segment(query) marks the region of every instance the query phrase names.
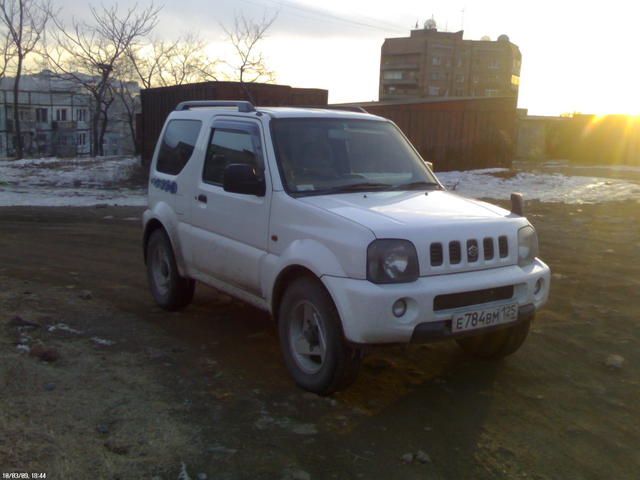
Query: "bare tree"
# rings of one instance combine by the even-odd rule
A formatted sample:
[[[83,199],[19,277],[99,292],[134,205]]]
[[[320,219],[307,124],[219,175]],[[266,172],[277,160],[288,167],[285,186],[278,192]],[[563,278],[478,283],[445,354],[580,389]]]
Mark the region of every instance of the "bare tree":
[[[123,80],[120,76],[117,81],[113,83],[111,87],[114,95],[118,99],[124,110],[123,116],[128,125],[132,141],[134,148],[135,154],[139,154],[139,141],[136,130],[136,116],[139,110],[140,104],[140,100],[139,95],[131,85],[131,83]]]
[[[0,28],[0,81],[4,78],[15,55],[15,46],[13,42],[11,34],[4,24],[0,24],[4,28]]]
[[[194,34],[188,34],[174,42],[154,41],[129,51],[128,57],[139,80],[144,88],[185,84],[210,79],[217,80],[216,69],[218,62],[209,58],[206,53],[206,42]]]
[[[92,153],[96,155],[104,155],[103,142],[108,123],[108,111],[114,99],[112,88],[113,75],[118,63],[130,49],[135,47],[140,40],[151,32],[157,23],[160,9],[151,3],[147,8],[139,8],[137,4],[121,13],[117,4],[111,7],[91,8],[92,19],[91,23],[72,20],[71,28],[66,29],[61,20],[54,16],[56,29],[53,34],[54,42],[47,52],[47,58],[52,68],[60,75],[77,83],[91,94],[93,106],[92,127]]]
[[[256,21],[245,17],[244,15],[236,16],[232,30],[222,25],[227,39],[233,47],[235,59],[226,63],[231,70],[228,78],[240,82],[245,94],[249,100],[254,101],[247,84],[259,81],[266,82],[274,81],[274,72],[267,67],[263,54],[259,49],[259,44],[266,36],[267,31],[273,24],[277,17],[277,13],[270,17],[265,16],[260,20]]]
[[[7,28],[8,41],[5,45],[4,56],[5,61],[3,75],[6,68],[9,51],[16,63],[15,67],[13,87],[13,112],[16,140],[16,158],[23,158],[23,142],[19,111],[19,102],[20,82],[23,72],[25,61],[41,43],[46,26],[52,15],[51,3],[47,0],[0,0],[0,21]]]
[[[127,59],[132,71],[140,82],[143,88],[150,88],[160,86],[165,86],[163,75],[167,64],[177,46],[177,42],[172,42],[158,41],[154,40],[146,44],[138,45],[127,50]]]
[[[215,70],[217,62],[208,58],[206,54],[206,42],[197,36],[192,34],[188,34],[177,42],[171,54],[165,63],[164,71],[160,72],[164,85],[179,85],[201,81],[205,78],[210,77],[217,80]]]
[[[119,103],[123,111],[121,120],[123,120],[127,123],[135,152],[137,155],[139,152],[139,147],[136,129],[136,116],[139,111],[140,105],[139,89],[137,81],[139,78],[133,63],[128,56],[122,59],[117,65],[115,72],[115,80],[111,83],[110,88],[113,96]]]

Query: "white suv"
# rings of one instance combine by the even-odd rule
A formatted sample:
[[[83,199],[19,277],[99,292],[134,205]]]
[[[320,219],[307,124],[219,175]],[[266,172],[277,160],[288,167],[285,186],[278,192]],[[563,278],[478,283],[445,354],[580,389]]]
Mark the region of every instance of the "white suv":
[[[447,192],[403,134],[391,121],[365,113],[299,108],[255,108],[250,102],[183,102],[168,117],[155,150],[150,173],[148,209],[144,212],[144,254],[152,296],[160,306],[171,311],[183,308],[191,302],[196,280],[271,313],[277,323],[284,361],[299,387],[324,395],[348,385],[355,378],[365,345],[455,339],[466,352],[480,357],[499,358],[513,353],[523,344],[536,311],[548,300],[550,269],[536,257],[538,250],[536,231],[521,213],[521,197],[512,196],[512,212]]]

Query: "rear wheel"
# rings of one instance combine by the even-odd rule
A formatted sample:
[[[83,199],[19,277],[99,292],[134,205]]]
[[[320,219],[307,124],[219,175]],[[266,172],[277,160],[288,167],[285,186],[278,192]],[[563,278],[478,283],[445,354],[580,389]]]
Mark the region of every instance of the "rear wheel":
[[[151,234],[147,246],[146,260],[148,281],[153,298],[160,307],[166,310],[173,311],[183,309],[192,301],[195,289],[195,281],[180,276],[178,270],[170,241],[163,229],[157,229]]]
[[[470,337],[461,338],[456,340],[465,353],[481,358],[488,359],[498,359],[503,358],[516,352],[523,344],[528,334],[531,321],[527,320],[520,323],[514,326]]]
[[[328,293],[318,280],[308,277],[301,277],[287,287],[278,313],[278,325],[280,342],[286,366],[297,384],[304,389],[322,395],[326,395],[345,388],[355,380],[362,358],[362,352],[345,341],[339,316],[334,304]]]

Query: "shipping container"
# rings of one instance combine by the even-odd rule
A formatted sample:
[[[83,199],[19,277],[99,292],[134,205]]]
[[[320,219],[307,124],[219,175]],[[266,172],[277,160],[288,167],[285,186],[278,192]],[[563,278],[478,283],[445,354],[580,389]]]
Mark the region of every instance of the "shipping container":
[[[370,113],[387,118],[395,122],[411,141],[425,160],[432,162],[437,171],[474,169],[493,167],[510,167],[515,151],[517,136],[517,118],[516,99],[511,97],[449,98],[406,100],[341,104],[343,106],[360,106]]]

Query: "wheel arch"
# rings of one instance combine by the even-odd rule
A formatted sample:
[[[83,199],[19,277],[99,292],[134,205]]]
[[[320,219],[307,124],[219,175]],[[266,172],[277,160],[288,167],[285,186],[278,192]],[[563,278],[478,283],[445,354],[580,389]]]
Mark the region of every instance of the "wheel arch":
[[[310,278],[318,282],[325,290],[335,305],[335,300],[320,278],[311,269],[299,264],[292,264],[284,268],[277,276],[272,290],[271,303],[271,312],[274,319],[277,323],[280,308],[284,294],[288,285],[289,285],[298,278],[305,277]]]
[[[147,251],[149,239],[152,233],[157,230],[160,229],[164,230],[168,235],[167,231],[161,221],[156,218],[151,218],[147,223],[144,230],[143,237],[143,258],[146,265],[147,261]]]
[[[167,236],[171,245],[178,270],[181,276],[186,277],[186,267],[179,241],[177,237],[177,232],[171,228],[173,218],[169,217],[164,219],[159,215],[155,215],[151,212],[145,212],[145,217],[143,237],[143,254],[145,265],[146,263],[148,243],[151,236],[156,230],[162,230]]]

